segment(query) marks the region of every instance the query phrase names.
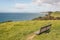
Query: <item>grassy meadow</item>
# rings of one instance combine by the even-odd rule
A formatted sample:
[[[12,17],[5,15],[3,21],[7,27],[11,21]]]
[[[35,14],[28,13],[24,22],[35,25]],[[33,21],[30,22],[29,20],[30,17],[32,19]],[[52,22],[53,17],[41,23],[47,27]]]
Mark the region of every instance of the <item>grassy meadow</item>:
[[[60,17],[60,12],[52,12],[51,16],[58,17]]]
[[[52,23],[50,34],[49,32],[48,34],[44,33],[40,35],[36,35],[33,39],[34,40],[60,40],[60,20],[39,20],[41,21],[35,20],[36,21],[30,20],[32,21],[22,21],[10,22],[0,23],[0,40],[26,40],[27,36],[28,35],[38,30],[43,26],[49,23]]]

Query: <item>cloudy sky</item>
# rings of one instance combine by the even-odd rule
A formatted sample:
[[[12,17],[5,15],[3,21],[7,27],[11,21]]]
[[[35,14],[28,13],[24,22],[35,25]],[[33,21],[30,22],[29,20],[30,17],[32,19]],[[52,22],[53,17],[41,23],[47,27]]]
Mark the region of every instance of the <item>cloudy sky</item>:
[[[31,13],[29,12],[34,13],[47,11],[60,11],[60,0],[0,0],[0,12],[27,12]]]

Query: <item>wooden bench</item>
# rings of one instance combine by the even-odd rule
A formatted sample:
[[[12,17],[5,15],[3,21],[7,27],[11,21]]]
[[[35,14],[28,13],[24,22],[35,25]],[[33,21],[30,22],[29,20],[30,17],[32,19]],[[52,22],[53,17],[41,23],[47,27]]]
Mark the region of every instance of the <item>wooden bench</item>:
[[[46,25],[42,27],[40,27],[42,28],[35,33],[38,35],[39,35],[45,32],[45,33],[49,33],[51,28],[52,24],[47,24],[49,25]]]

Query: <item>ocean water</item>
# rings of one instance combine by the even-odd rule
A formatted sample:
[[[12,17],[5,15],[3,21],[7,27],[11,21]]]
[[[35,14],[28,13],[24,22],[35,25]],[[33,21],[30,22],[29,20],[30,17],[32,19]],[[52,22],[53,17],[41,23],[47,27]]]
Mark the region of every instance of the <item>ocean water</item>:
[[[0,22],[11,20],[14,21],[20,21],[27,20],[31,20],[35,18],[40,16],[44,16],[44,14],[36,13],[0,13]]]

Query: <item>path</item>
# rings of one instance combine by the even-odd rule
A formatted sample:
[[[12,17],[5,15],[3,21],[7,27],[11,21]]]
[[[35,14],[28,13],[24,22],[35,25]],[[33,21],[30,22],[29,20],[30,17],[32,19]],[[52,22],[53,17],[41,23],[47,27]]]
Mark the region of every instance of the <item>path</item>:
[[[37,35],[33,33],[29,35],[28,35],[26,40],[33,40],[33,38]]]

